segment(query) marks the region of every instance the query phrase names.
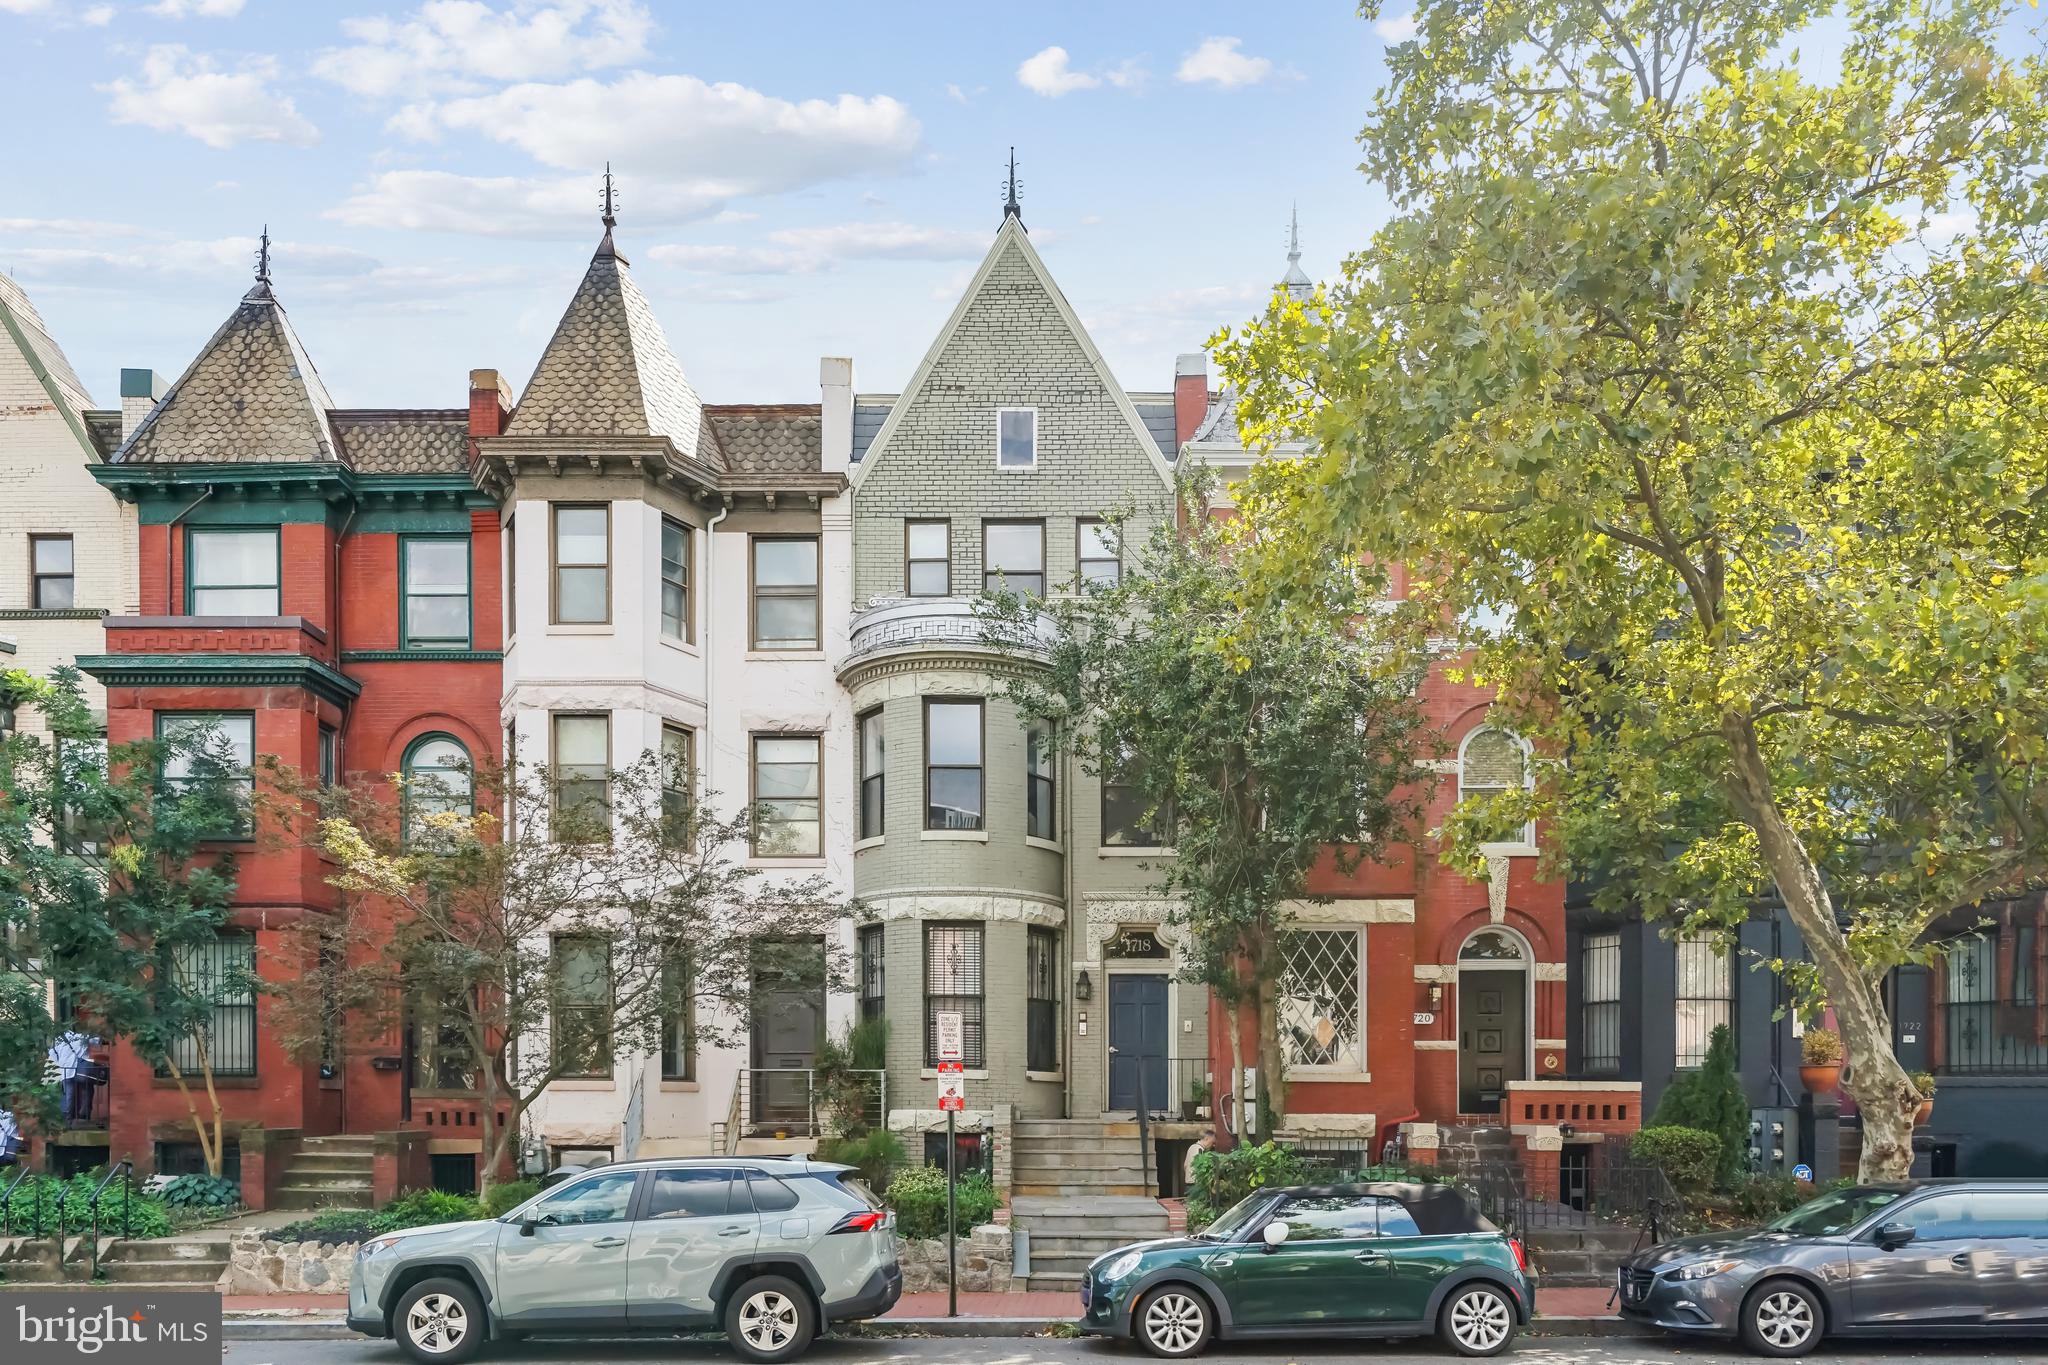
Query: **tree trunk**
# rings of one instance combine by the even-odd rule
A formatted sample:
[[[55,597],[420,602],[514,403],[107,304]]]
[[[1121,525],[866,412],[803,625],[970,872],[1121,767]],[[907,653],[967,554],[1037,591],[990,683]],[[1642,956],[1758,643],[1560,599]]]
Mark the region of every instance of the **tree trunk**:
[[[1273,982],[1262,972],[1255,984],[1258,1030],[1260,1075],[1268,1109],[1276,1126],[1283,1119],[1287,1105],[1287,1078],[1278,1027],[1277,1001]],[[1262,1134],[1269,1141],[1273,1135],[1270,1130]]]
[[[187,1109],[189,1119],[194,1128],[196,1138],[201,1148],[203,1162],[209,1175],[217,1177],[221,1175],[223,1166],[218,1147],[217,1129],[214,1142],[210,1143],[207,1125],[201,1116],[187,1080],[175,1061],[167,1056],[164,1065]]]
[[[1229,1109],[1235,1129],[1233,1143],[1250,1141],[1243,1107],[1244,1083],[1244,1065],[1241,1006],[1232,1000],[1228,1014],[1229,1024],[1228,1030],[1231,1053],[1230,1077],[1231,1083],[1228,1097]],[[1222,1097],[1218,1097],[1217,1112],[1219,1125],[1225,1112]]]
[[[1722,727],[1731,751],[1732,769],[1728,780],[1731,797],[1759,838],[1760,851],[1792,921],[1799,930],[1823,980],[1842,1035],[1848,1061],[1843,1074],[1843,1086],[1856,1101],[1862,1118],[1861,1180],[1896,1180],[1908,1176],[1911,1165],[1913,1120],[1921,1099],[1893,1051],[1891,1021],[1879,989],[1868,979],[1853,958],[1818,868],[1777,807],[1758,739],[1748,716],[1728,716]]]

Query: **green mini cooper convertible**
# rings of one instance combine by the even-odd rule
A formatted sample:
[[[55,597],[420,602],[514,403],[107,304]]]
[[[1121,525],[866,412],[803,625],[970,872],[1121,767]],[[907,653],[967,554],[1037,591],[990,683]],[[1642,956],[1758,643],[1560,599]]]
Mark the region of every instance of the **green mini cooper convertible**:
[[[1411,1336],[1435,1333],[1459,1355],[1486,1356],[1503,1351],[1534,1308],[1524,1249],[1485,1220],[1464,1195],[1449,1186],[1374,1183],[1257,1190],[1198,1234],[1131,1245],[1094,1260],[1082,1280],[1082,1330],[1102,1335],[1133,1336],[1158,1357],[1195,1356],[1210,1340],[1324,1336]]]

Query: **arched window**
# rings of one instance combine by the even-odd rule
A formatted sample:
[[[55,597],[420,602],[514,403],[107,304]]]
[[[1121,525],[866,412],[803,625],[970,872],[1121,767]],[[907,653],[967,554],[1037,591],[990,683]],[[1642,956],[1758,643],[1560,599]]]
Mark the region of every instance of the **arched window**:
[[[407,750],[402,766],[405,783],[404,812],[407,837],[422,827],[429,816],[439,812],[451,812],[466,816],[473,813],[473,775],[469,753],[460,742],[443,733],[417,739]]]
[[[1527,955],[1518,936],[1499,930],[1480,930],[1470,936],[1460,950],[1459,957],[1461,961],[1498,962],[1526,962]]]
[[[1527,787],[1529,779],[1528,752],[1524,741],[1511,730],[1489,726],[1474,731],[1467,736],[1460,750],[1459,767],[1459,797],[1488,796]],[[1534,821],[1524,825],[1520,838],[1524,844],[1534,843]]]

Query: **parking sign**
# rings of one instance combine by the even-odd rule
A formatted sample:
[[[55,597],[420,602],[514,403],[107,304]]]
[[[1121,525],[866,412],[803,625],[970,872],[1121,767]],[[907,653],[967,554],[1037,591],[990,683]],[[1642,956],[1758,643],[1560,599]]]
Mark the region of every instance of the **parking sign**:
[[[964,1111],[964,1065],[956,1061],[940,1061],[937,1065],[938,1108],[942,1111]]]
[[[963,1061],[963,1046],[964,1025],[962,1013],[955,1011],[940,1011],[935,1014],[936,1048],[936,1059],[941,1063]]]

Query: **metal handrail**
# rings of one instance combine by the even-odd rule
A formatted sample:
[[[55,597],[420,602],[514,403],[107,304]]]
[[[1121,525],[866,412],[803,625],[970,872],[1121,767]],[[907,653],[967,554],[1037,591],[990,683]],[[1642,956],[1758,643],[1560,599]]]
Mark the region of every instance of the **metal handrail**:
[[[124,1239],[132,1238],[132,1208],[133,1174],[132,1161],[125,1158],[113,1166],[101,1180],[89,1198],[88,1205],[92,1229],[91,1278],[97,1280],[100,1269],[100,1206],[105,1192],[118,1176],[122,1181],[122,1235]]]
[[[0,1236],[12,1236],[12,1208],[14,1200],[23,1184],[31,1179],[31,1173],[27,1165],[16,1169],[14,1176],[0,1191]],[[40,1230],[40,1201],[41,1181],[36,1183],[37,1206],[34,1226]]]

